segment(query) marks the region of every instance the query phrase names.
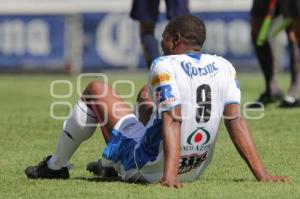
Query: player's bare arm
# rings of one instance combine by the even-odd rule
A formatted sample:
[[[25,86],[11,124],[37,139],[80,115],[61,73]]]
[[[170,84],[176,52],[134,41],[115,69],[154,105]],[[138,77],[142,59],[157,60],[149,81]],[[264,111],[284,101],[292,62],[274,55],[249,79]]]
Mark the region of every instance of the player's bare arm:
[[[149,89],[147,85],[146,86],[145,84],[139,92],[137,97],[138,113],[138,117],[139,121],[146,125],[150,119],[152,112],[154,104],[154,103],[151,99],[149,95]]]
[[[181,109],[179,106],[174,109],[162,113],[162,118],[163,122],[162,133],[163,140],[164,154],[165,159],[164,166],[163,176],[160,183],[164,186],[176,188],[181,188],[182,184],[177,182],[176,180],[180,155],[180,141],[181,131],[180,133],[181,125]],[[151,104],[154,102],[148,97],[148,88],[146,84],[141,90],[138,95],[137,99],[139,111],[139,119],[142,123],[146,124],[148,121],[152,112],[152,108]]]
[[[245,160],[251,171],[258,181],[266,182],[287,181],[289,177],[281,176],[275,176],[269,175],[263,165],[262,161],[261,161],[253,141],[251,135],[249,128],[248,128],[245,120],[240,113],[240,104],[231,104],[225,106],[224,112],[225,120],[224,118],[225,125],[230,136],[236,148],[243,159]]]
[[[169,111],[163,112],[162,115],[163,124],[162,129],[163,144],[164,154],[164,165],[163,176],[161,180],[161,184],[164,186],[176,188],[181,188],[182,184],[176,181],[180,156],[180,147],[181,125],[181,110],[180,106],[177,106],[177,107]]]

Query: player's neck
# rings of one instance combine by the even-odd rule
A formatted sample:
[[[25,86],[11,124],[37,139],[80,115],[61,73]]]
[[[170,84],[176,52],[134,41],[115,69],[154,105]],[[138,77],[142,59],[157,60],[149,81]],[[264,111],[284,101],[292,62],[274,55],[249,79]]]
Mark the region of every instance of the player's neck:
[[[190,46],[185,49],[185,53],[200,53],[200,49],[202,49],[197,46]]]
[[[174,54],[180,54],[195,53],[200,53],[200,49],[202,49],[198,46],[192,46],[180,45],[179,47],[178,45],[174,52]]]

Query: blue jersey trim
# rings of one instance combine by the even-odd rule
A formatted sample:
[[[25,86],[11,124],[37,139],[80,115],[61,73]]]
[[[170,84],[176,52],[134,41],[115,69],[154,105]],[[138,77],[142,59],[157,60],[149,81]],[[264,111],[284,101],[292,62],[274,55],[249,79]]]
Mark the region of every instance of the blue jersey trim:
[[[200,61],[201,58],[201,54],[199,53],[198,53],[191,52],[187,53],[187,55],[199,61]]]
[[[227,101],[223,104],[225,105],[232,104],[240,104],[240,102],[236,101]]]
[[[159,153],[159,147],[162,140],[161,131],[162,124],[162,120],[160,119],[155,119],[152,126],[148,128],[147,129],[145,134],[141,141],[140,146],[135,149],[135,160],[138,168],[141,168],[146,164],[151,161],[154,161]]]

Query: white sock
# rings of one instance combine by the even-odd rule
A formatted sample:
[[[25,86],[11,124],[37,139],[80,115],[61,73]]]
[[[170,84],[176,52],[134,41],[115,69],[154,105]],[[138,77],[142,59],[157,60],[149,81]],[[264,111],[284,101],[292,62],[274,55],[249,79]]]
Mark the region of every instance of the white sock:
[[[86,140],[92,136],[97,126],[98,122],[94,113],[91,109],[89,109],[85,103],[80,100],[76,104],[73,109],[70,118],[66,119],[64,123],[62,132],[58,140],[57,144],[56,151],[48,161],[48,167],[54,170],[58,170],[67,164],[73,154],[81,143]]]

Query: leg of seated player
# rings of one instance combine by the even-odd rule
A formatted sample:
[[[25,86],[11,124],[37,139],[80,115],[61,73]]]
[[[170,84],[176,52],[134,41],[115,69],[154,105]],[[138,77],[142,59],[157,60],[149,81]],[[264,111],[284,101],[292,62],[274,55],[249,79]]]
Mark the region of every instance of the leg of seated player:
[[[69,178],[68,170],[66,166],[71,157],[82,142],[86,140],[92,136],[96,128],[98,123],[95,112],[90,109],[91,101],[96,104],[97,112],[104,118],[105,126],[110,132],[119,119],[124,116],[132,113],[129,106],[124,102],[121,99],[111,87],[101,82],[94,81],[89,84],[85,90],[83,96],[84,102],[80,100],[74,107],[70,117],[64,122],[63,129],[58,141],[55,153],[51,156],[49,156],[37,166],[31,166],[27,168],[25,172],[29,178]],[[110,135],[109,134],[107,138],[108,140]]]
[[[90,108],[91,104],[95,104],[98,112],[100,115],[103,121],[98,121],[104,123],[105,127],[106,129],[107,127],[108,132],[111,132],[114,127],[121,118],[129,114],[133,113],[131,108],[129,106],[110,86],[102,82],[96,81],[92,81],[87,87],[84,91],[82,97],[86,104],[87,104]]]
[[[146,125],[150,119],[152,113],[153,107],[153,103],[149,96],[148,90],[148,86],[146,84],[140,91],[138,94],[137,99],[137,112],[138,120],[146,126]],[[115,171],[113,167],[103,167],[102,165],[102,161],[100,158],[99,160],[90,162],[87,164],[86,169],[90,172],[97,176],[108,177],[115,177],[119,174]],[[107,131],[111,132],[111,127]],[[106,111],[100,110],[102,113]],[[115,125],[111,124],[110,127]],[[102,114],[100,117],[103,118]]]
[[[142,122],[146,127],[146,125],[150,119],[151,115],[153,110],[154,104],[149,95],[149,90],[147,85],[145,85],[140,91],[137,97],[138,114],[138,118],[140,122]]]
[[[101,82],[94,81],[89,84],[83,93],[82,98],[86,103],[94,112],[97,117],[100,124],[103,136],[106,142],[107,143],[111,135],[112,129],[115,127],[119,120],[125,116],[133,113],[129,106],[125,103],[113,89],[108,85]],[[100,158],[99,160],[90,162],[87,164],[86,169],[90,172],[97,176],[110,177],[117,177],[118,173],[114,169],[113,167],[103,167],[102,163]]]

